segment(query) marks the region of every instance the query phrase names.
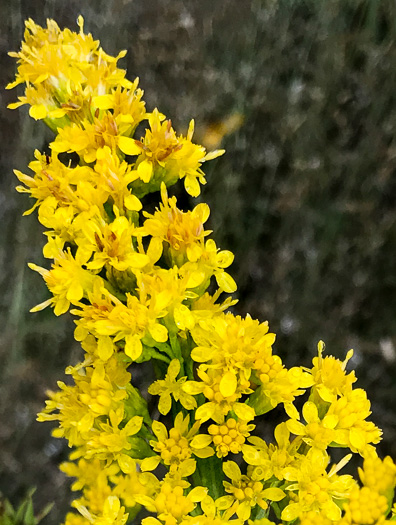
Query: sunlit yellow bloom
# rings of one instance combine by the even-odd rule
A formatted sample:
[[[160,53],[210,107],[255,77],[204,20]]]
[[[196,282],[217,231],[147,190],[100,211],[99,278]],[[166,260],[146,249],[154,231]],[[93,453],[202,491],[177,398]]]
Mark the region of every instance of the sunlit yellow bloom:
[[[181,367],[179,359],[173,359],[170,363],[164,379],[155,381],[149,388],[148,390],[151,395],[159,395],[160,399],[158,405],[158,409],[161,414],[165,415],[170,411],[172,403],[172,395],[175,401],[180,401],[183,407],[189,410],[193,410],[196,406],[196,401],[194,397],[184,391],[183,386],[185,384],[187,377],[182,377],[178,380],[176,379],[180,372]]]
[[[361,488],[357,487],[351,492],[349,500],[344,506],[345,515],[343,517],[338,523],[337,525],[375,525],[385,525],[389,507],[388,501],[386,497],[373,488],[370,488],[365,486]]]
[[[219,425],[211,424],[208,429],[208,432],[216,449],[216,454],[219,458],[227,456],[230,452],[237,455],[242,450],[242,446],[245,442],[245,439],[249,436],[251,431],[255,428],[255,425],[249,424],[244,420],[237,421],[233,418],[228,418],[223,424]]]
[[[194,455],[201,458],[205,458],[214,455],[214,450],[208,446],[211,440],[209,436],[204,434],[197,435],[200,426],[199,422],[194,423],[189,430],[189,425],[190,417],[188,414],[184,419],[182,411],[175,418],[173,428],[168,431],[163,423],[153,420],[152,428],[157,440],[151,440],[149,445],[160,455],[150,457],[144,460],[141,466],[143,470],[152,470],[156,468],[161,460],[168,467],[171,473],[182,468],[184,463],[189,460]],[[195,460],[192,459],[193,464],[195,469]]]
[[[231,496],[224,496],[215,501],[218,508],[222,510],[226,510],[226,515],[231,516],[236,513],[239,519],[245,521],[249,519],[253,508],[257,505],[264,510],[268,508],[268,504],[267,500],[276,501],[282,500],[286,495],[284,491],[277,487],[265,488],[263,483],[258,480],[242,474],[237,464],[231,461],[228,461],[223,464],[224,473],[231,479],[232,483],[225,481],[223,483],[226,491]]]
[[[202,293],[206,290],[210,283],[210,277],[214,276],[219,287],[223,291],[227,293],[232,293],[236,291],[237,286],[233,278],[224,269],[232,264],[234,257],[231,251],[225,250],[219,251],[215,242],[212,238],[205,242],[202,253],[199,259],[196,262],[188,261],[180,268],[180,274],[188,278],[188,282],[187,286]]]
[[[115,496],[116,494],[128,509],[139,505],[136,499],[137,496],[143,495],[151,497],[156,492],[159,490],[159,481],[152,473],[146,472],[142,473],[135,469],[127,474],[117,476],[117,478],[113,478],[112,480],[115,485],[113,492]]]
[[[306,425],[294,419],[291,419],[286,422],[288,430],[292,433],[298,436],[301,436],[304,442],[313,447],[323,450],[325,450],[331,442],[335,441],[336,435],[335,428],[338,422],[337,416],[326,414],[323,419],[319,419],[318,409],[316,405],[312,402],[309,401],[304,404],[302,412],[306,423]]]
[[[66,312],[69,308],[71,304],[75,305],[93,289],[93,283],[96,275],[82,268],[81,263],[78,258],[74,258],[70,251],[60,253],[52,266],[51,270],[44,269],[34,264],[29,264],[29,267],[41,274],[48,288],[53,295],[53,297],[31,309],[31,311],[36,312],[50,305],[54,306],[54,311],[55,315],[60,315]]]
[[[161,303],[162,307],[166,314],[163,318],[164,323],[170,332],[174,333],[190,329],[196,321],[187,304],[197,298],[197,294],[187,289],[187,284],[186,279],[181,278],[177,267],[167,269],[156,267],[151,271],[147,271],[135,272],[136,278],[136,290],[142,303],[151,302],[152,298],[157,304]],[[147,256],[151,258],[149,262],[153,262],[157,256],[151,249],[149,244],[147,251]]]
[[[33,177],[24,174],[17,170],[14,171],[18,178],[25,186],[17,186],[17,191],[24,193],[29,193],[32,198],[36,199],[36,202],[32,208],[24,213],[29,214],[44,201],[49,197],[54,197],[59,204],[64,206],[77,205],[77,201],[74,191],[74,187],[79,182],[77,181],[86,179],[91,169],[87,167],[81,167],[71,168],[64,165],[54,153],[50,156],[42,154],[37,150],[35,150],[35,160],[29,163],[29,167],[34,173]]]
[[[121,407],[114,411],[110,411],[108,422],[99,423],[97,428],[92,429],[85,447],[84,454],[87,459],[96,457],[102,460],[110,460],[118,461],[120,468],[127,473],[135,466],[128,454],[132,447],[129,437],[138,433],[142,425],[143,418],[139,416],[133,416],[121,429],[120,426],[125,417],[124,409]]]
[[[388,456],[381,460],[375,451],[370,451],[364,459],[363,468],[358,469],[360,478],[364,486],[372,488],[376,490],[381,494],[385,494],[389,493],[389,490],[394,488],[396,484],[396,466],[393,460]]]
[[[285,521],[291,521],[311,511],[320,512],[332,520],[339,520],[341,516],[341,510],[339,504],[348,497],[356,485],[354,479],[348,475],[337,476],[337,472],[349,461],[351,455],[347,456],[336,465],[332,466],[328,474],[326,468],[329,462],[329,457],[325,452],[315,448],[311,448],[306,456],[301,455],[297,464],[289,467],[285,473],[286,479],[292,482],[286,489],[290,494],[291,502],[282,510],[281,518]]]
[[[74,368],[70,367],[65,371],[73,376],[75,385],[71,386],[59,381],[57,386],[61,389],[57,392],[47,392],[50,398],[46,403],[46,407],[38,416],[38,421],[53,420],[59,420],[59,427],[52,432],[57,437],[67,437],[71,446],[80,446],[87,440],[97,417],[109,415],[111,410],[116,410],[123,406],[128,396],[127,386],[130,381],[130,374],[125,370],[126,365],[121,363],[115,356],[104,365],[96,362],[95,367],[82,365]]]
[[[141,100],[144,92],[138,88],[138,79],[136,79],[128,89],[118,86],[110,91],[109,93],[93,97],[92,106],[101,110],[111,110],[117,122],[130,125],[126,136],[131,136],[140,122],[147,117],[145,109],[145,103]]]
[[[344,395],[352,390],[352,385],[356,380],[354,370],[348,374],[345,372],[346,366],[353,354],[353,351],[348,352],[346,359],[342,362],[332,356],[323,357],[324,345],[323,341],[318,342],[318,357],[313,358],[312,376],[315,382],[313,389],[320,397],[323,401],[331,403],[336,400],[338,396]]]
[[[142,525],[160,525],[162,522],[166,525],[175,525],[182,522],[185,517],[196,508],[196,503],[204,499],[209,489],[199,486],[197,486],[184,496],[184,489],[180,486],[176,486],[172,487],[168,482],[163,482],[161,486],[161,490],[154,498],[150,498],[142,496],[137,499],[146,507],[149,512],[156,512],[158,519],[152,517],[146,518],[142,521]]]
[[[364,453],[371,443],[377,444],[381,440],[382,432],[374,423],[365,420],[371,413],[371,405],[366,393],[363,389],[354,389],[331,404],[327,414],[333,418],[337,418],[337,423],[335,427],[335,432],[334,441],[340,445],[347,446],[354,452]]]
[[[168,198],[165,184],[162,183],[161,188],[162,203],[154,214],[142,212],[146,219],[143,226],[143,231],[147,234],[160,239],[165,243],[165,255],[171,267],[175,264],[181,267],[186,261],[196,262],[202,255],[204,247],[203,241],[205,237],[212,232],[208,230],[204,231],[204,224],[208,219],[210,211],[208,205],[204,203],[197,205],[192,211],[184,212],[177,208],[176,201],[176,197]]]
[[[135,226],[129,222],[125,216],[117,216],[109,225],[101,216],[97,215],[88,220],[83,216],[75,221],[74,225],[80,229],[80,234],[76,241],[79,248],[78,253],[84,253],[83,257],[87,262],[86,267],[91,270],[99,271],[107,264],[120,271],[124,271],[128,269],[140,269],[147,265],[150,261],[149,257],[144,253],[139,253],[138,249],[133,246],[133,237],[135,230]]]
[[[256,373],[261,384],[250,398],[249,403],[255,410],[258,416],[263,414],[276,407],[278,404],[283,403],[286,413],[291,417],[296,419],[300,418],[298,412],[293,403],[296,396],[304,394],[305,390],[313,384],[312,375],[301,367],[294,367],[290,369],[285,368],[279,356],[275,355],[268,355],[263,358],[263,365]]]
[[[290,442],[290,433],[285,422],[283,422],[276,427],[274,432],[276,444],[271,443],[267,444],[264,440],[256,436],[249,437],[248,442],[252,445],[243,445],[242,450],[244,459],[252,468],[252,475],[259,476],[260,479],[266,480],[274,476],[279,480],[284,480],[289,466],[293,466],[296,462],[297,451],[301,442]]]
[[[143,351],[142,339],[147,338],[151,341],[165,342],[169,336],[166,328],[156,320],[166,314],[162,311],[162,305],[157,303],[153,297],[147,306],[141,303],[138,298],[127,293],[126,297],[127,305],[122,302],[108,292],[101,286],[94,288],[89,296],[90,305],[78,304],[79,309],[75,309],[71,312],[81,318],[76,322],[78,329],[78,340],[84,340],[89,333],[96,337],[105,336],[111,337],[113,342],[116,343],[123,340],[125,344],[124,348],[125,354],[133,360],[139,359]]]
[[[86,518],[85,519],[82,515],[69,512],[66,516],[65,520],[64,525],[90,525],[91,522]]]
[[[268,332],[268,322],[260,323],[247,315],[245,319],[227,312],[199,325],[192,330],[192,337],[198,346],[192,350],[192,358],[199,363],[209,363],[208,367],[233,369],[237,375],[243,375],[245,379],[250,379],[252,369],[258,369],[264,356],[271,351],[271,347],[275,340],[275,334]]]
[[[91,523],[95,525],[123,525],[127,522],[129,514],[125,512],[125,508],[121,506],[119,498],[116,496],[111,495],[104,501],[103,512],[99,515],[93,515],[89,512],[85,506],[81,505],[77,505],[77,510]]]
[[[94,166],[95,176],[94,180],[97,191],[104,191],[107,197],[106,200],[110,197],[119,210],[139,211],[142,207],[140,200],[131,192],[128,186],[132,181],[136,179],[136,172],[132,169],[131,165],[124,161],[120,160],[119,156],[112,152],[109,146],[105,146],[96,150],[96,162]]]
[[[76,478],[71,487],[73,491],[81,490],[86,486],[93,486],[99,477],[103,477],[107,478],[116,475],[119,471],[118,465],[114,463],[108,466],[102,461],[96,458],[89,461],[83,458],[81,458],[77,463],[67,462],[60,464],[60,469],[69,476]]]
[[[27,83],[27,91],[24,97],[19,97],[19,102],[11,105],[11,109],[26,103],[31,104],[31,113],[33,118],[40,119],[47,118],[59,120],[65,113],[72,119],[81,118],[88,109],[83,105],[88,105],[92,95],[100,95],[110,91],[115,86],[131,87],[132,83],[125,79],[125,71],[117,68],[117,60],[125,56],[125,52],[121,52],[117,57],[108,56],[90,34],[86,35],[83,31],[83,19],[79,16],[80,33],[75,33],[66,28],[62,32],[54,20],[47,20],[47,28],[43,28],[36,24],[30,19],[26,21],[25,40],[22,44],[21,52],[9,54],[18,60],[18,73],[15,81],[6,87],[11,88],[21,83]],[[45,92],[49,93],[47,99],[43,96]],[[56,130],[56,124],[51,125]]]
[[[315,511],[311,510],[301,515],[299,523],[301,525],[332,525],[339,524],[339,521],[335,521],[328,518],[325,512]]]
[[[185,189],[191,195],[195,197],[200,194],[200,184],[206,184],[205,176],[200,168],[203,162],[213,159],[223,154],[225,150],[220,150],[207,154],[204,147],[191,143],[194,128],[194,124],[192,120],[186,137],[176,135],[169,120],[165,120],[164,116],[155,109],[149,117],[150,129],[147,129],[140,145],[141,152],[137,160],[136,167],[141,183],[134,186],[138,193],[145,193],[159,189],[162,181],[168,186],[173,184],[179,179],[184,178]],[[145,184],[149,186],[149,190],[145,188]]]
[[[129,128],[128,124],[119,124],[111,113],[107,112],[101,119],[95,118],[93,123],[87,120],[82,121],[81,124],[73,124],[58,130],[58,134],[55,139],[50,145],[51,149],[56,153],[69,152],[75,152],[87,163],[93,163],[97,158],[99,149],[109,147],[111,151],[115,153],[118,147],[123,152],[130,152],[130,154],[136,154],[135,149],[138,153],[138,146],[132,151],[124,147],[124,134],[128,132]]]
[[[238,418],[247,421],[253,419],[255,415],[253,408],[245,404],[238,401],[243,395],[251,393],[250,384],[248,380],[241,380],[237,381],[235,374],[211,368],[204,372],[203,365],[198,368],[197,373],[201,381],[187,381],[183,387],[184,391],[195,396],[202,392],[208,401],[199,407],[195,413],[195,417],[202,422],[212,419],[218,424],[222,424],[226,415],[233,409]]]

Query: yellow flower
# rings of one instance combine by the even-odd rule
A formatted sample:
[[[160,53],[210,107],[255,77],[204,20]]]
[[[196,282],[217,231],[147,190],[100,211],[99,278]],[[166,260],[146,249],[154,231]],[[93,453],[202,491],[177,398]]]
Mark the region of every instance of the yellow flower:
[[[323,358],[324,345],[323,341],[319,341],[318,346],[318,357],[313,358],[312,376],[315,382],[313,389],[320,397],[323,401],[331,403],[337,399],[337,397],[348,393],[352,390],[352,385],[356,380],[354,371],[348,374],[345,371],[347,363],[353,355],[352,349],[347,354],[346,359],[342,362],[332,356],[327,356]]]
[[[141,210],[142,204],[135,194],[133,194],[128,187],[131,182],[136,179],[136,174],[131,165],[126,162],[121,160],[108,146],[104,146],[96,151],[96,161],[94,167],[95,177],[92,177],[92,181],[95,185],[97,193],[102,192],[106,195],[104,202],[111,198],[118,210],[137,211]]]
[[[260,323],[247,315],[245,319],[230,313],[226,313],[213,318],[196,326],[190,333],[198,346],[192,350],[191,356],[196,362],[203,363],[210,362],[209,367],[214,368],[226,368],[234,371],[237,376],[242,376],[246,379],[250,379],[251,371],[262,367],[267,353],[271,353],[271,347],[275,340],[275,334],[269,332],[268,322]]]
[[[385,525],[385,523],[391,523],[385,519],[389,511],[389,506],[387,498],[376,490],[365,486],[365,487],[360,488],[356,486],[350,495],[349,501],[344,505],[345,516],[336,525],[351,525],[368,524]]]
[[[103,511],[100,515],[93,515],[82,505],[77,505],[77,509],[88,521],[94,525],[123,525],[127,522],[129,514],[125,512],[125,508],[121,506],[120,501],[118,497],[110,494],[104,502]]]
[[[149,388],[148,391],[151,395],[159,395],[160,399],[158,405],[158,409],[161,414],[165,415],[170,411],[172,403],[171,396],[182,404],[182,406],[188,410],[193,410],[196,406],[196,401],[194,397],[183,390],[183,386],[186,381],[187,377],[182,377],[178,380],[176,379],[180,372],[181,367],[179,359],[173,359],[170,363],[164,379],[155,381]]]
[[[83,258],[87,261],[86,265],[89,270],[99,271],[107,264],[120,271],[125,271],[128,269],[140,269],[147,265],[150,261],[149,257],[145,253],[141,253],[134,247],[133,238],[135,230],[135,226],[129,222],[125,216],[117,216],[109,225],[101,216],[97,215],[88,220],[84,217],[75,220],[73,224],[81,230],[80,236],[75,240],[78,246],[78,250],[84,254]]]
[[[31,309],[32,313],[43,309],[50,305],[54,306],[54,311],[55,315],[60,315],[66,312],[69,308],[71,304],[78,305],[82,298],[88,294],[93,288],[93,283],[96,277],[90,272],[82,268],[81,264],[85,262],[79,260],[77,255],[75,259],[69,250],[60,253],[52,266],[51,270],[44,269],[30,262],[29,267],[42,275],[48,288],[53,295],[53,297],[38,305]]]
[[[142,495],[152,497],[154,493],[157,493],[159,489],[159,482],[154,474],[147,472],[139,472],[137,468],[131,470],[128,474],[120,475],[112,478],[112,481],[115,485],[113,491],[114,495],[118,496],[128,509],[135,507],[137,512],[140,507],[137,498]]]
[[[305,456],[301,455],[298,462],[294,466],[290,466],[285,472],[285,478],[291,482],[286,489],[290,494],[291,502],[282,510],[281,519],[285,521],[292,521],[311,511],[322,513],[332,520],[336,521],[340,519],[341,515],[340,503],[348,497],[356,485],[354,479],[348,475],[337,476],[337,472],[349,461],[351,455],[345,457],[327,473],[326,468],[329,462],[329,457],[325,452],[312,447]]]
[[[211,424],[208,429],[208,432],[216,449],[216,453],[219,458],[227,456],[230,452],[237,455],[241,450],[246,438],[250,435],[250,433],[256,426],[252,424],[249,424],[245,421],[242,420],[238,421],[231,417],[226,420],[223,424],[219,425]]]
[[[221,510],[226,510],[226,516],[232,516],[235,512],[240,520],[245,521],[249,519],[252,511],[257,505],[264,510],[268,508],[267,500],[276,501],[282,500],[286,495],[284,491],[276,487],[264,488],[264,484],[258,480],[242,474],[237,464],[231,461],[228,461],[223,464],[224,473],[231,479],[232,483],[224,481],[223,483],[226,491],[231,496],[223,496],[216,501],[217,507]]]
[[[76,152],[84,162],[89,163],[96,161],[99,150],[105,147],[109,147],[112,152],[116,153],[118,148],[125,153],[133,155],[137,154],[140,150],[138,146],[129,142],[129,138],[124,135],[129,132],[129,124],[119,124],[110,112],[107,112],[99,118],[95,118],[93,123],[87,120],[82,121],[80,124],[73,124],[58,130],[58,134],[53,142],[50,144],[51,150],[57,153],[68,152]]]
[[[124,419],[125,415],[123,407],[119,407],[116,411],[112,410],[109,413],[109,417],[108,421],[99,423],[97,428],[92,429],[85,446],[84,457],[88,459],[96,457],[102,460],[110,460],[117,461],[121,469],[126,473],[130,471],[134,468],[135,464],[131,459],[127,452],[132,450],[132,445],[129,438],[139,432],[142,426],[143,420],[142,416],[135,416],[129,419],[125,425],[119,428]]]
[[[206,155],[204,147],[191,143],[194,128],[194,124],[192,120],[186,137],[177,136],[171,125],[171,120],[166,121],[164,116],[155,109],[149,117],[150,129],[147,129],[140,145],[140,154],[137,159],[136,167],[141,183],[135,182],[133,186],[137,193],[143,195],[149,191],[157,191],[163,181],[168,187],[173,184],[180,178],[184,178],[186,191],[191,195],[195,197],[200,194],[200,187],[198,181],[202,184],[206,183],[204,174],[200,168],[202,163],[223,154],[225,150],[218,150]]]
[[[78,515],[74,513],[68,512],[65,519],[64,525],[90,525],[91,522],[80,514]]]
[[[261,479],[267,480],[274,476],[279,480],[284,480],[289,466],[293,466],[296,461],[297,450],[301,441],[294,442],[290,442],[290,433],[285,422],[278,424],[274,432],[276,444],[271,443],[267,444],[264,440],[256,436],[249,437],[248,441],[251,445],[244,444],[242,449],[244,460],[251,466],[253,466],[252,472]]]
[[[334,441],[341,446],[347,446],[354,452],[365,453],[367,449],[371,447],[370,443],[377,444],[381,439],[382,431],[372,422],[365,420],[371,413],[370,406],[370,402],[367,398],[366,392],[362,389],[354,389],[332,403],[327,413],[330,416],[337,419],[337,423],[335,427],[335,432]]]
[[[142,496],[138,497],[138,501],[147,508],[149,512],[157,513],[158,519],[152,517],[144,518],[141,525],[160,525],[163,523],[166,525],[175,525],[179,523],[183,523],[184,519],[195,509],[196,503],[203,500],[207,496],[208,489],[200,486],[197,486],[184,496],[184,489],[180,486],[172,486],[169,482],[165,481],[161,485],[161,490],[155,497],[151,498]]]
[[[30,214],[35,208],[39,206],[49,197],[53,197],[59,205],[68,206],[72,205],[76,207],[80,204],[75,194],[75,186],[79,180],[83,180],[89,177],[90,168],[86,167],[81,167],[71,168],[64,165],[54,153],[50,156],[42,154],[36,149],[34,155],[36,160],[29,163],[29,168],[35,173],[34,177],[26,175],[15,169],[15,173],[18,178],[25,186],[17,186],[17,191],[23,193],[29,193],[32,198],[36,199],[36,202],[32,208],[24,213],[24,215]]]
[[[189,461],[190,465],[189,468],[194,472],[196,463],[194,459],[189,459],[194,455],[201,458],[206,458],[214,455],[214,450],[208,446],[211,440],[206,434],[197,435],[200,425],[197,421],[189,430],[190,415],[183,417],[183,413],[179,412],[175,418],[173,427],[168,432],[164,424],[158,421],[153,421],[152,430],[157,439],[150,441],[150,445],[159,455],[149,457],[143,460],[141,467],[143,471],[148,470],[154,470],[161,460],[168,467],[171,474],[177,470],[183,469],[183,464]]]
[[[74,386],[58,381],[59,392],[47,392],[50,398],[46,403],[46,407],[38,416],[38,421],[59,420],[59,428],[54,430],[53,434],[57,437],[67,437],[71,446],[79,446],[85,443],[89,436],[97,418],[101,416],[108,416],[110,412],[123,408],[129,394],[127,386],[130,381],[130,375],[125,369],[127,365],[122,363],[114,356],[104,364],[96,361],[95,366],[87,366],[85,362],[74,368],[68,367],[65,372],[72,375],[75,382]]]
[[[226,415],[233,409],[238,418],[247,421],[253,419],[255,415],[253,408],[244,403],[238,401],[243,395],[251,393],[249,386],[249,381],[240,378],[239,383],[234,373],[210,368],[205,372],[202,365],[197,369],[197,374],[201,381],[187,381],[183,387],[184,391],[189,394],[196,395],[202,393],[209,400],[198,408],[195,414],[196,419],[202,422],[212,419],[218,424],[222,424]]]
[[[92,102],[93,107],[102,110],[111,110],[117,122],[123,124],[128,124],[129,128],[126,134],[128,137],[133,134],[138,124],[144,119],[148,117],[145,110],[145,104],[142,100],[143,92],[138,86],[139,79],[135,79],[131,86],[127,89],[120,86],[111,89],[109,93],[95,96],[93,97]]]
[[[125,340],[124,353],[133,360],[137,360],[142,357],[143,348],[142,339],[147,339],[150,344],[157,342],[162,343],[168,339],[168,332],[165,326],[159,323],[157,318],[163,317],[167,313],[162,311],[162,305],[153,298],[149,302],[148,306],[141,303],[138,298],[128,293],[126,295],[127,305],[120,301],[100,285],[93,287],[92,293],[88,294],[90,305],[78,304],[79,308],[72,311],[73,315],[78,315],[81,319],[76,322],[78,330],[77,335],[78,340],[84,340],[90,333],[97,338],[103,336],[112,338],[113,344]]]
[[[117,68],[117,61],[125,55],[125,50],[116,57],[108,56],[90,34],[86,35],[83,31],[83,17],[77,19],[81,30],[78,34],[66,29],[62,31],[54,20],[47,20],[47,28],[42,28],[30,19],[25,22],[26,28],[21,51],[17,53],[13,52],[9,55],[19,60],[18,73],[15,81],[6,87],[10,89],[21,83],[27,83],[25,97],[19,97],[19,102],[9,105],[12,109],[27,103],[31,105],[31,117],[38,119],[45,119],[53,129],[67,122],[62,118],[65,114],[72,120],[77,121],[85,116],[88,110],[92,95],[104,94],[116,86],[133,87],[132,83],[125,79],[125,71]],[[54,119],[54,123],[48,122],[48,119]]]
[[[143,211],[143,214],[146,218],[142,230],[144,233],[160,239],[165,243],[165,255],[171,267],[175,264],[180,267],[187,261],[196,262],[202,255],[204,248],[203,242],[205,237],[211,233],[210,231],[205,231],[203,226],[209,216],[210,211],[208,205],[204,203],[199,204],[191,211],[183,212],[177,208],[176,201],[176,197],[168,198],[166,187],[164,183],[161,183],[161,189],[162,203],[153,215]]]
[[[363,468],[364,469],[358,468],[360,478],[364,486],[372,488],[376,490],[381,494],[387,495],[396,485],[396,466],[392,459],[388,456],[381,460],[375,451],[370,451],[364,459]]]
[[[301,436],[304,442],[311,446],[322,450],[326,450],[330,443],[334,441],[336,437],[335,428],[338,422],[338,417],[330,414],[325,415],[323,419],[319,418],[318,409],[316,405],[312,402],[309,401],[304,404],[302,412],[305,420],[307,424],[305,425],[294,419],[291,419],[286,422],[287,427],[290,432],[298,436]]]
[[[96,458],[89,460],[82,458],[77,463],[65,462],[60,465],[60,470],[68,475],[68,476],[77,478],[71,487],[73,491],[83,490],[82,489],[87,486],[93,486],[96,482],[98,478],[102,477],[106,478],[113,477],[119,472],[119,468],[117,464],[113,463],[111,465],[107,465],[102,461]]]

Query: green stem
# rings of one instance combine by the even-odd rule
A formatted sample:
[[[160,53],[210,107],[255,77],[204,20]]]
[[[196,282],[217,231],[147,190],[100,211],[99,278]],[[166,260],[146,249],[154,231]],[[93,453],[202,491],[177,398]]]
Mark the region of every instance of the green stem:
[[[193,478],[194,486],[203,486],[208,488],[210,496],[215,500],[224,495],[223,482],[224,476],[222,468],[222,460],[216,456],[213,456],[208,458],[197,458],[197,468],[192,477]]]

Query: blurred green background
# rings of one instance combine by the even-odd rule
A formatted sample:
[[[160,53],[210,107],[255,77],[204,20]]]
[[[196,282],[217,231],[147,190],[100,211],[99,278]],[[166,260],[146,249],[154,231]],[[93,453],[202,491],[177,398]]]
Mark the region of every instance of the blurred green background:
[[[6,51],[19,49],[26,17],[44,25],[46,17],[55,18],[61,27],[76,29],[77,14],[83,14],[87,28],[111,55],[128,48],[128,55],[122,62],[130,79],[139,76],[149,111],[157,105],[179,132],[185,132],[191,117],[197,120],[197,139],[209,147],[226,147],[227,155],[207,165],[208,183],[201,196],[212,208],[211,225],[218,244],[237,255],[231,272],[239,284],[237,312],[268,320],[277,337],[276,349],[288,367],[298,363],[309,366],[319,339],[326,341],[328,352],[342,358],[350,347],[356,349],[352,364],[372,403],[374,421],[385,431],[380,451],[396,458],[396,276],[395,265],[396,243],[396,3],[392,0],[290,0],[286,1],[210,0],[97,0],[93,1],[27,0],[0,1],[1,86],[12,80],[16,66]],[[38,510],[51,500],[57,504],[44,523],[58,524],[67,510],[69,483],[56,467],[68,455],[66,445],[50,436],[50,425],[37,423],[34,416],[44,403],[46,388],[55,388],[67,364],[79,361],[81,353],[72,336],[73,324],[69,317],[56,318],[50,310],[30,315],[28,309],[48,297],[40,277],[26,267],[29,260],[42,265],[42,231],[34,214],[23,219],[20,214],[30,206],[27,197],[16,194],[13,167],[26,172],[34,147],[45,151],[51,133],[28,117],[26,109],[12,111],[5,109],[18,93],[1,90],[0,137],[1,158],[0,193],[0,311],[3,323],[0,338],[0,490],[15,504],[31,486],[38,486],[34,499]]]

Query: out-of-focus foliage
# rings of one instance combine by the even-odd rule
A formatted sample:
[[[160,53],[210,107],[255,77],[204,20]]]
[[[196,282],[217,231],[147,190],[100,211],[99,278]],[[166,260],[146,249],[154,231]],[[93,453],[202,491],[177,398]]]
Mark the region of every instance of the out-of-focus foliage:
[[[104,48],[115,54],[129,42],[125,64],[130,78],[139,75],[148,108],[158,105],[165,113],[174,116],[174,128],[185,132],[191,117],[202,125],[196,140],[213,140],[214,130],[228,152],[207,175],[212,180],[202,196],[212,209],[211,221],[219,244],[237,254],[231,272],[238,282],[240,303],[235,309],[269,321],[278,334],[277,352],[289,362],[309,363],[318,339],[326,340],[329,351],[339,356],[353,346],[359,384],[367,389],[373,404],[374,420],[384,431],[383,452],[396,457],[395,439],[396,417],[391,401],[395,399],[396,346],[396,278],[394,260],[396,249],[396,149],[395,144],[396,118],[396,6],[392,0],[261,1],[185,2],[178,0],[100,0],[93,2],[23,1],[4,3],[0,24],[1,82],[3,86],[14,77],[14,64],[5,52],[18,49],[26,17],[43,24],[46,17],[56,18],[61,26],[74,27],[78,13],[84,16],[87,29],[99,37]],[[15,94],[1,91],[0,126],[1,159],[0,304],[3,326],[0,338],[0,488],[14,503],[33,484],[41,488],[37,491],[38,509],[64,491],[66,482],[56,466],[66,453],[35,420],[46,394],[68,362],[75,362],[71,320],[54,319],[50,311],[29,315],[28,308],[45,299],[41,279],[26,268],[27,260],[41,265],[41,232],[35,220],[19,217],[28,203],[15,193],[12,166],[25,171],[33,147],[42,149],[50,137],[43,124],[41,132],[26,114],[4,110],[7,103],[14,100]],[[44,520],[48,523],[58,523],[67,505],[65,501]],[[228,135],[232,115],[240,117]]]
[[[36,525],[41,522],[44,517],[49,513],[53,505],[49,503],[39,515],[35,515],[33,505],[32,497],[36,489],[31,489],[17,508],[13,507],[9,500],[0,496],[0,525]]]

